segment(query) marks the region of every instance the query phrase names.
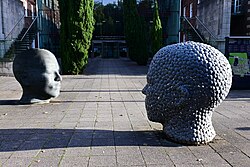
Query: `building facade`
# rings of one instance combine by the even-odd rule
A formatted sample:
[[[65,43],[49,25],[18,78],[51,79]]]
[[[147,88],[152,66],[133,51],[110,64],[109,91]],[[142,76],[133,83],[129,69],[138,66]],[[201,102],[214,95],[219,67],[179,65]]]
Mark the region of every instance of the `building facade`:
[[[2,0],[0,3],[0,58],[6,57],[6,53],[8,53],[11,48],[13,51],[17,48],[17,46],[13,46],[15,42],[23,40],[27,36],[31,30],[31,26],[35,27],[34,33],[36,33],[33,38],[33,42],[27,47],[40,48],[45,48],[51,51],[58,56],[59,42],[59,36],[60,18],[58,0]]]
[[[25,10],[23,2],[19,0],[6,0],[4,1],[0,1],[0,58],[3,57],[4,53],[8,50],[12,42],[12,39],[18,36],[18,35],[21,31],[24,25]]]
[[[230,35],[230,30],[231,8],[231,4],[232,4],[231,0],[182,0],[182,4],[181,8],[182,12],[182,16],[187,18],[187,20],[191,23],[193,27],[192,28],[201,39],[202,40],[198,42],[203,42],[208,43],[214,46],[220,50],[224,53],[225,51],[225,37],[231,36]],[[189,40],[184,30],[182,33],[182,41]]]
[[[195,35],[190,35],[188,34],[193,34],[197,33],[194,30],[196,27],[197,8],[197,6],[198,0],[182,0],[181,3],[181,23],[180,40],[181,41],[186,41],[193,40],[193,36]],[[199,39],[198,39],[195,41],[199,41]],[[201,39],[200,39],[201,41],[203,40]],[[199,36],[197,37],[199,38]]]
[[[1,0],[0,3],[0,75],[12,75],[12,61],[14,57],[20,53],[28,48],[44,48],[49,50],[59,57],[59,36],[60,18],[58,0]]]
[[[202,42],[212,45],[221,51],[227,57],[232,68],[233,74],[233,81],[232,88],[239,89],[250,89],[250,79],[250,0],[182,0],[182,16],[185,21],[183,25],[182,32],[182,41],[189,40],[193,39],[188,37],[189,28],[196,32],[202,38]],[[197,13],[194,19],[193,14]],[[189,26],[185,26],[187,22]]]
[[[60,17],[58,0],[38,0],[38,14],[39,20],[38,31],[38,47],[41,48],[47,49],[49,50],[57,56],[55,57],[59,57],[59,35],[60,21]]]
[[[250,1],[248,0],[232,0],[231,15],[231,27],[230,35],[233,36],[243,36],[250,35],[249,33],[250,31]]]
[[[179,40],[180,24],[180,10],[181,0],[158,0],[159,8],[160,15],[162,24],[163,32],[163,39],[164,45],[172,44],[174,43],[178,43],[180,39]]]
[[[203,25],[201,24],[197,27],[200,32],[208,42],[217,48],[222,52],[225,53],[225,38],[229,36],[230,36],[230,28],[231,8],[231,0],[219,0],[221,1],[215,0],[202,0],[198,3],[197,12],[197,17]]]

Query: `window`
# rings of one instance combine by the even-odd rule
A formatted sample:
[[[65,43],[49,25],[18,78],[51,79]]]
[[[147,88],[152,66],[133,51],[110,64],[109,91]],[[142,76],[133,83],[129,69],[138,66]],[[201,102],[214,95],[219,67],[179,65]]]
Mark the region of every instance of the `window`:
[[[184,7],[183,10],[183,15],[185,18],[186,14],[186,7]]]
[[[32,19],[34,16],[34,7],[35,6],[31,5],[31,11]]]
[[[49,2],[50,4],[49,0],[44,0],[43,2],[45,6],[49,6]]]
[[[242,2],[241,1],[243,0],[233,0],[232,3],[232,13],[237,14],[241,13],[241,6]]]
[[[191,3],[190,6],[190,12],[189,17],[192,18],[193,16],[193,3]]]

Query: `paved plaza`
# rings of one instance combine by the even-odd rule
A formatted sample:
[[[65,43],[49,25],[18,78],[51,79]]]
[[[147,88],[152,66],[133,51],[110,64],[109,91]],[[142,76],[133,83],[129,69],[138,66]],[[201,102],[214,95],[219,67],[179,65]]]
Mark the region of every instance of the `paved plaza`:
[[[187,146],[171,142],[163,137],[161,124],[150,122],[147,118],[144,101],[145,97],[141,92],[146,83],[147,67],[137,65],[126,58],[114,59],[104,59],[96,58],[91,60],[83,75],[69,76],[63,76],[61,95],[48,104],[38,105],[19,105],[18,101],[21,96],[22,90],[19,84],[14,77],[0,76],[0,166],[6,167],[25,166],[54,167],[58,166],[62,167],[123,166],[158,167],[196,167],[200,166],[211,167],[250,167],[250,90],[232,90],[227,98],[215,111],[213,117],[213,122],[217,135],[213,143],[202,146]]]

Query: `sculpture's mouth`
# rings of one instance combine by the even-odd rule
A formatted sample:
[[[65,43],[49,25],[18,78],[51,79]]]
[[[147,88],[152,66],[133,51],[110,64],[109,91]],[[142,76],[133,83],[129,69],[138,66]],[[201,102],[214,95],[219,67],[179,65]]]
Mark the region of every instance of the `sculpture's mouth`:
[[[57,83],[51,84],[47,87],[49,87],[49,89],[54,90],[60,89],[61,87],[61,83],[59,82]]]
[[[165,117],[163,116],[166,115],[161,112],[165,110],[158,108],[160,107],[156,105],[158,104],[154,104],[147,102],[147,99],[145,105],[146,103],[146,106],[147,116],[150,121],[155,122],[162,123],[163,125]]]

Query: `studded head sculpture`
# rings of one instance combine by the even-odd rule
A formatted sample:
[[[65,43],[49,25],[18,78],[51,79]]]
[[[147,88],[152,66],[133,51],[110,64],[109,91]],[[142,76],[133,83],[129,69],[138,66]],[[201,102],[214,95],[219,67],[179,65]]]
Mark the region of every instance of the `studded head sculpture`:
[[[160,49],[152,59],[147,76],[147,84],[142,91],[146,96],[145,102],[148,118],[152,121],[161,123],[163,126],[163,130],[168,138],[180,143],[198,145],[207,143],[213,140],[216,134],[212,124],[212,114],[214,110],[226,97],[230,89],[232,81],[232,74],[230,64],[224,55],[216,49],[208,45],[194,42],[187,42],[167,46]]]
[[[22,96],[19,102],[23,104],[42,103],[48,103],[51,98],[57,97],[60,93],[60,87],[62,78],[59,73],[59,66],[56,58],[50,51],[43,49],[29,49],[16,56],[13,62],[13,72],[16,79],[20,84],[23,90]]]

